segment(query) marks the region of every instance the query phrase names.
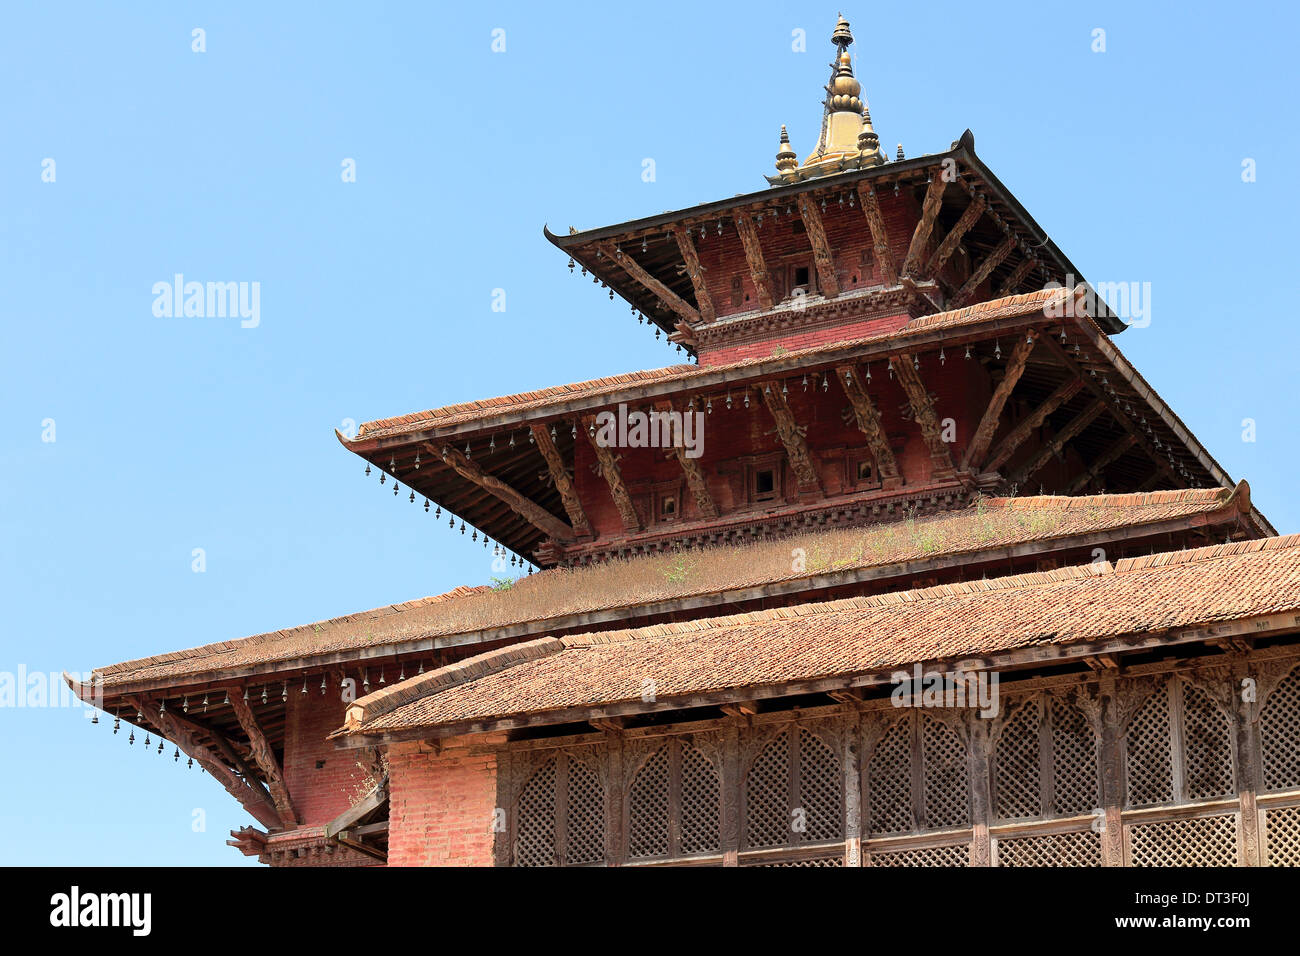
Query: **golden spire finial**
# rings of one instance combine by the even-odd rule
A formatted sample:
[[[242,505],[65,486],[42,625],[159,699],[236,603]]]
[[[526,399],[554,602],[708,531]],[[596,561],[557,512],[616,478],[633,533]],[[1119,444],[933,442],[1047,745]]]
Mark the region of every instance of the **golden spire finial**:
[[[782,176],[786,176],[794,171],[797,167],[797,156],[790,144],[786,125],[781,125],[780,141],[776,158],[776,167]]]
[[[816,148],[798,165],[783,128],[782,143],[777,158],[778,176],[768,178],[774,184],[828,175],[848,169],[878,165],[885,162],[862,95],[862,86],[855,77],[849,47],[854,41],[849,22],[841,13],[831,38],[836,50],[829,83],[824,87],[826,93],[820,134]]]

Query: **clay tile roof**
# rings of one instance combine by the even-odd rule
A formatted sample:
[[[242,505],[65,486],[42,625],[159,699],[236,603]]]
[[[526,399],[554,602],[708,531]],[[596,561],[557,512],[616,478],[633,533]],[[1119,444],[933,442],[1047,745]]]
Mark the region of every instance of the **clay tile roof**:
[[[481,419],[499,413],[543,409],[550,405],[579,398],[598,398],[631,386],[656,382],[680,381],[684,384],[703,376],[761,365],[771,357],[761,357],[725,364],[699,367],[683,364],[459,404],[369,422],[361,425],[354,440],[340,439],[348,446],[372,439],[435,427],[444,427]],[[914,333],[992,322],[1000,319],[1041,313],[1057,302],[1075,294],[1071,290],[1050,288],[987,301],[911,320],[899,329],[861,338],[837,341],[782,353],[781,360],[815,359],[820,355],[846,350],[874,341],[903,340]],[[1083,305],[1075,304],[1076,313]]]
[[[966,509],[854,528],[812,531],[779,539],[672,554],[641,556],[570,570],[552,570],[519,579],[511,588],[462,587],[440,595],[298,627],[130,661],[99,669],[106,689],[165,679],[174,682],[246,668],[274,669],[274,665],[342,652],[373,655],[409,643],[459,635],[476,634],[501,639],[579,623],[617,625],[617,621],[654,604],[677,601],[722,603],[753,598],[746,590],[780,586],[791,593],[853,581],[915,575],[918,562],[982,553],[998,556],[1009,548],[1028,544],[1043,551],[1095,533],[1134,537],[1153,533],[1169,521],[1232,526],[1249,507],[1249,487],[1243,480],[1238,487],[1075,497],[985,498]],[[796,547],[805,551],[804,567],[795,569],[790,556]],[[507,627],[519,627],[516,634],[500,633]]]
[[[626,630],[572,636],[535,647],[527,658],[480,675],[464,665],[456,676],[426,675],[416,698],[364,696],[349,708],[347,726],[337,733],[369,734],[428,730],[527,715],[574,719],[573,712],[640,702],[644,680],[652,680],[659,703],[715,692],[747,693],[763,687],[849,675],[884,673],[916,663],[960,659],[1043,645],[1061,645],[1120,636],[1154,635],[1244,618],[1300,611],[1300,534],[1005,577]]]

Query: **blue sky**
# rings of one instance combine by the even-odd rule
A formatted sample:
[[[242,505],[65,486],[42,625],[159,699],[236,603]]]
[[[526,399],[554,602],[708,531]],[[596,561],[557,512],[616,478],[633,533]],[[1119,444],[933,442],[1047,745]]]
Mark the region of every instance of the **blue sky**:
[[[5,601],[0,671],[60,672],[241,636],[488,581],[491,555],[362,477],[363,464],[336,444],[334,427],[434,406],[670,363],[678,357],[590,283],[571,276],[540,230],[598,226],[762,188],[784,122],[801,156],[815,144],[837,7],[800,4],[656,4],[6,4],[0,15],[0,262],[3,326],[0,565]],[[857,39],[854,61],[883,144],[915,154],[942,151],[969,126],[983,158],[1090,280],[1151,282],[1151,326],[1122,333],[1117,344],[1283,533],[1300,530],[1291,483],[1300,435],[1291,399],[1300,330],[1281,298],[1294,271],[1295,11],[1282,6],[1089,4],[1086,14],[1046,4],[929,3],[844,7]],[[250,819],[210,778],[133,747],[73,709],[0,709],[0,759],[6,769],[0,862],[240,865],[225,834]],[[260,324],[244,329],[237,318],[156,318],[152,287],[173,277],[260,283]],[[1257,421],[1257,442],[1242,442],[1242,418]],[[192,573],[192,549],[205,549],[207,571]],[[792,51],[793,30],[806,30],[808,53]],[[341,163],[356,160],[356,183],[341,182]],[[1243,159],[1256,160],[1257,182],[1242,182]],[[506,312],[491,311],[493,289],[506,290]],[[642,159],[655,159],[656,181],[642,181]],[[1094,28],[1105,29],[1106,52],[1092,52]],[[205,30],[206,52],[193,52],[192,29]],[[495,28],[505,30],[505,52],[491,51]],[[54,159],[55,182],[42,182],[43,160]],[[206,810],[206,830],[193,831],[194,809]]]

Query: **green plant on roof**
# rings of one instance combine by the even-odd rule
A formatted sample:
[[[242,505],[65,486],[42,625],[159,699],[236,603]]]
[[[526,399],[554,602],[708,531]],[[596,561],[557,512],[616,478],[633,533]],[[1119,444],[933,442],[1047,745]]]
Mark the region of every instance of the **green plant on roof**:
[[[513,587],[516,580],[508,577],[501,577],[493,576],[489,579],[493,582],[492,586],[495,591],[503,591],[508,590]]]
[[[695,560],[689,560],[685,552],[677,551],[669,565],[664,572],[665,577],[668,582],[674,584],[682,584],[687,580],[696,565]]]
[[[769,357],[780,357],[788,354],[789,350],[777,344],[772,350]]]

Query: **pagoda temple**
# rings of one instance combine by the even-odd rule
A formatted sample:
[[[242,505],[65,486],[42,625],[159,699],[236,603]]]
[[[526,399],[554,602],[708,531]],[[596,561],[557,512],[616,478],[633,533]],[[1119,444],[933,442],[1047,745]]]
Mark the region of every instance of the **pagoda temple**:
[[[783,126],[768,187],[675,212],[548,238],[566,268],[607,289],[691,360],[678,365],[400,415],[365,424],[341,445],[365,461],[365,475],[413,503],[411,520],[446,522],[519,570],[505,587],[476,586],[298,627],[102,667],[76,691],[103,710],[115,733],[203,767],[253,818],[228,842],[269,865],[705,865],[744,866],[1297,865],[1300,847],[1300,536],[1281,536],[1115,345],[1126,326],[976,153],[969,130],[940,153],[887,157],[854,70],[849,22],[839,19],[816,145],[801,160]]]

